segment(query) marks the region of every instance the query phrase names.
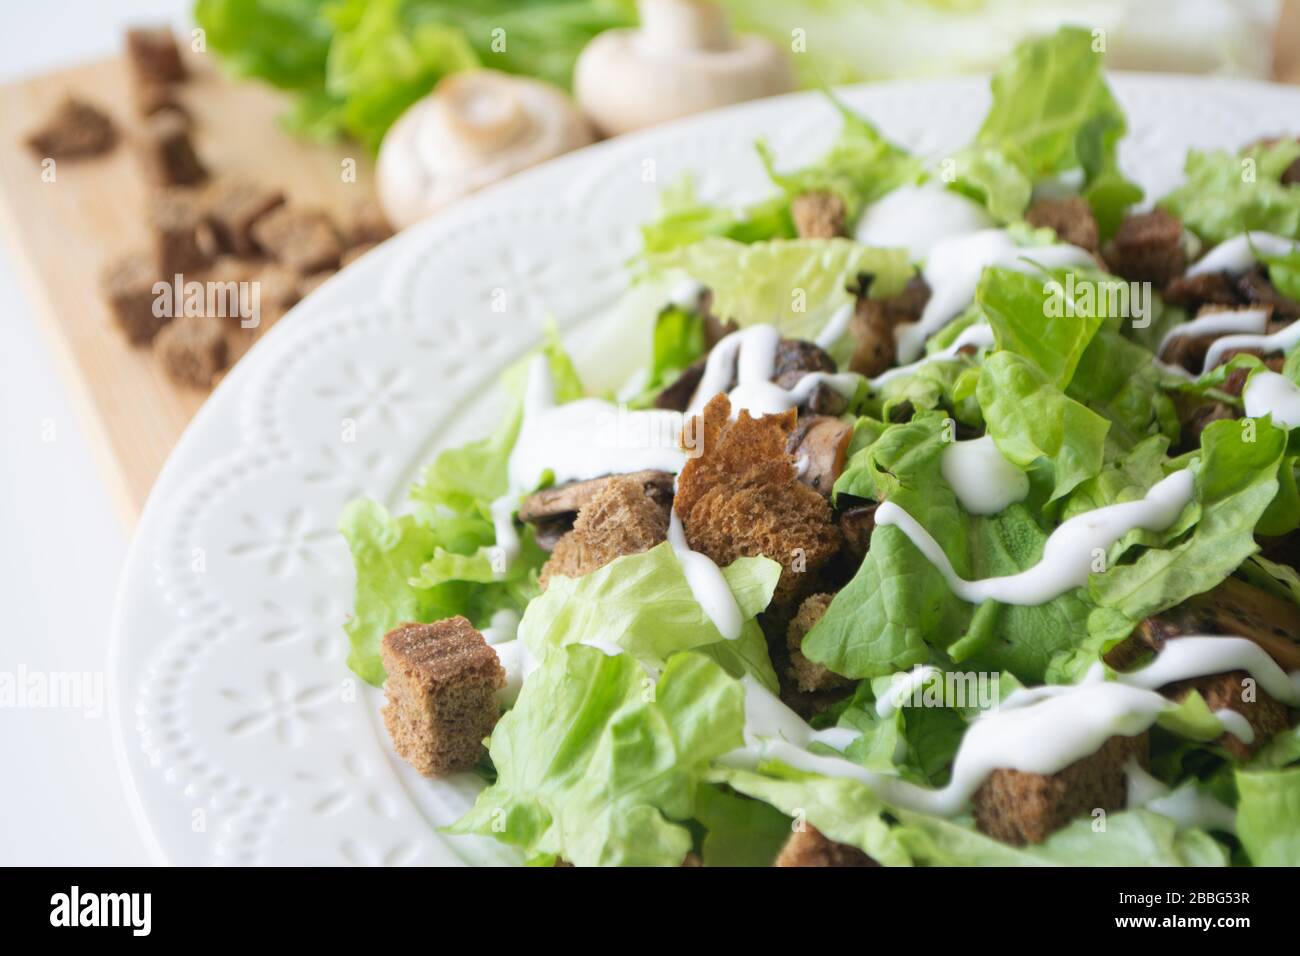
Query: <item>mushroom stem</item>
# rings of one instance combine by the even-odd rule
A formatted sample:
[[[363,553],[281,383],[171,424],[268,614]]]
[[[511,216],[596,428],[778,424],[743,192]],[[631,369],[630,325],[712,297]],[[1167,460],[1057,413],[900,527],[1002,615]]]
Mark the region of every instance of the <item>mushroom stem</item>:
[[[642,44],[649,50],[678,51],[689,49],[704,50],[725,50],[732,46],[728,13],[721,5],[705,0],[639,0],[638,7],[641,23],[640,31]]]

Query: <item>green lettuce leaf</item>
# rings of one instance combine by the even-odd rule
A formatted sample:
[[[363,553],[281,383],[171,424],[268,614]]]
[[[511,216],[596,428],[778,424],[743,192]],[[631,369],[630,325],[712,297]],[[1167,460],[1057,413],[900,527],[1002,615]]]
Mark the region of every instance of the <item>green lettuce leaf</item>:
[[[1237,154],[1224,151],[1190,151],[1186,159],[1184,183],[1159,201],[1159,205],[1181,218],[1185,226],[1207,243],[1216,244],[1247,231],[1258,230],[1300,239],[1300,188],[1281,184],[1280,179],[1286,168],[1300,156],[1300,142],[1285,140],[1271,146],[1255,146]]]
[[[677,822],[691,819],[709,761],[743,744],[744,695],[743,686],[710,660],[692,653],[675,655],[655,682],[630,655],[609,656],[594,648],[574,644],[550,655],[524,684],[517,702],[495,727],[488,749],[498,777],[448,833],[487,835],[522,849],[528,857],[557,856],[579,866],[678,866],[693,846],[689,829]]]
[[[1272,772],[1238,770],[1235,777],[1240,800],[1237,809],[1237,834],[1252,862],[1257,866],[1300,866],[1300,794],[1300,766]]]
[[[995,219],[1004,223],[1016,222],[1022,219],[1032,197],[1033,183],[1031,177],[1001,149],[986,145],[973,145],[956,153],[951,159],[952,174],[948,181],[948,187],[984,205]]]
[[[777,684],[758,625],[752,619],[769,604],[781,572],[781,564],[764,557],[739,558],[722,571],[751,632],[734,641],[725,640],[696,599],[669,542],[664,542],[645,552],[624,556],[593,572],[577,578],[552,577],[545,592],[530,602],[519,626],[519,636],[539,660],[557,648],[594,639],[615,644],[640,661],[659,668],[675,653],[716,645],[717,661],[738,676],[748,671],[773,691]]]
[[[791,833],[791,819],[764,801],[744,798],[728,792],[718,786],[704,785],[697,792],[695,818],[706,831],[701,844],[701,859],[705,867],[769,867]]]
[[[680,178],[660,191],[658,212],[655,218],[641,227],[644,255],[650,257],[688,246],[707,238],[716,237],[746,243],[782,238],[794,238],[795,231],[787,197],[779,194],[739,210],[729,207],[714,206],[698,199],[694,178],[684,173]]]
[[[885,298],[900,292],[913,272],[904,251],[867,248],[846,239],[773,241],[747,244],[715,236],[651,258],[651,265],[660,268],[680,268],[713,291],[713,313],[744,326],[760,323],[773,323],[788,337],[814,340],[835,308],[851,300],[848,288],[857,286],[861,274],[872,275],[870,295]]]

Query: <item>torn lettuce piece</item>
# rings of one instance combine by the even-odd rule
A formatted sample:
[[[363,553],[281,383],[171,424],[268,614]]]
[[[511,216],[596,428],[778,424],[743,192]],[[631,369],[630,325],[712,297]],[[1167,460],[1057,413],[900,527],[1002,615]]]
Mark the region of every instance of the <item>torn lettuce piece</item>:
[[[704,867],[770,867],[791,833],[792,822],[790,818],[766,802],[739,796],[714,785],[705,784],[697,792],[695,819],[706,831],[700,844],[700,856]]]
[[[897,187],[918,180],[922,171],[920,161],[886,139],[871,122],[849,108],[833,95],[828,93],[829,98],[841,116],[841,132],[829,151],[818,160],[796,171],[784,172],[777,171],[775,158],[765,142],[760,141],[757,146],[761,160],[771,180],[790,200],[804,193],[818,191],[830,192],[840,197],[845,204],[848,220],[851,224],[864,207]]]
[[[858,288],[862,275],[871,276],[870,296],[882,298],[900,293],[913,272],[905,251],[869,248],[845,239],[769,241],[748,244],[714,236],[651,258],[652,267],[681,269],[713,292],[712,313],[745,326],[770,322],[786,337],[815,341],[836,309],[853,301],[852,289]]]
[[[698,197],[694,179],[686,173],[660,191],[657,217],[642,227],[643,255],[649,257],[686,247],[710,237],[726,238],[743,243],[794,237],[795,231],[787,197],[781,196],[771,197],[739,209],[709,204]]]
[[[1074,170],[1083,171],[1083,196],[1089,201],[1104,238],[1118,226],[1126,207],[1142,198],[1141,190],[1122,175],[1117,162],[1118,144],[1128,128],[1124,113],[1108,87],[1103,71],[1103,53],[1095,48],[1092,32],[1078,27],[1063,27],[1053,34],[1019,43],[991,83],[993,103],[976,137],[976,146],[999,150],[1034,182]]]
[[[550,654],[524,684],[515,706],[503,716],[492,733],[489,751],[498,779],[479,795],[473,807],[446,831],[455,834],[482,834],[519,848],[529,857],[560,857],[578,866],[679,866],[694,844],[689,830],[681,823],[694,815],[697,795],[711,760],[743,744],[744,689],[714,662],[693,653],[675,654],[655,681],[630,654],[608,655],[596,648],[573,644]]]
[[[749,673],[774,692],[778,684],[755,618],[769,604],[781,572],[781,564],[764,557],[739,558],[722,571],[747,623],[741,637],[731,642],[724,638],[699,604],[668,541],[646,551],[619,558],[607,565],[579,578],[552,577],[546,590],[529,603],[517,632],[536,658],[544,659],[557,648],[573,644],[594,641],[617,645],[633,657],[658,669],[674,654],[688,650],[702,650],[735,676]]]
[[[1186,227],[1208,244],[1215,245],[1248,231],[1261,231],[1300,239],[1300,188],[1281,184],[1281,177],[1289,165],[1300,157],[1300,142],[1284,140],[1270,146],[1254,146],[1239,153],[1191,150],[1186,158],[1184,183],[1159,201],[1159,205],[1180,218]]]
[[[1239,799],[1237,810],[1237,834],[1252,863],[1257,866],[1300,866],[1300,830],[1296,827],[1300,816],[1300,766],[1273,771],[1237,770],[1236,782]]]
[[[462,614],[477,627],[487,626],[493,614],[505,608],[521,613],[537,592],[536,577],[547,555],[537,546],[530,529],[522,530],[520,556],[504,570],[491,549],[496,543],[490,504],[508,488],[508,460],[522,421],[527,359],[505,371],[502,381],[508,404],[499,425],[489,437],[440,453],[411,490],[412,514],[392,516],[384,507],[368,499],[357,499],[344,508],[339,527],[351,550],[356,574],[354,612],[345,627],[351,643],[348,666],[369,683],[381,685],[385,677],[379,654],[380,641],[386,632],[406,620],[428,622]],[[582,385],[552,326],[539,353],[547,358],[560,402],[582,397]]]

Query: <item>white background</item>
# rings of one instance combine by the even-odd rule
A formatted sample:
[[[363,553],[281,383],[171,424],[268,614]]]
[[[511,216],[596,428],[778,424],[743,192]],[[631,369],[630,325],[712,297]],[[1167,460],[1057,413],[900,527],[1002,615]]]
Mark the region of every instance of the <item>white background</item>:
[[[129,535],[116,518],[29,302],[18,283],[8,245],[0,246],[0,673],[19,669],[106,674],[108,623]],[[7,708],[0,711],[0,864],[142,864],[151,862],[128,807],[112,744],[110,707],[104,702],[97,720],[74,710]],[[113,52],[126,24],[167,20],[183,26],[189,5],[185,0],[6,0],[0,6],[0,83]],[[43,441],[43,432],[52,425],[53,441]]]

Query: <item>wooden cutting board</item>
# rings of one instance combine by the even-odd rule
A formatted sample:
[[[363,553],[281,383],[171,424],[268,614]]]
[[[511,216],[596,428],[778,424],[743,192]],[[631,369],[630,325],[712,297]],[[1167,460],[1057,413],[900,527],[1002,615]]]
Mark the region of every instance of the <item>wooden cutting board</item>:
[[[125,62],[114,58],[0,87],[0,230],[5,233],[12,262],[69,387],[75,408],[125,526],[132,526],[165,459],[208,393],[172,384],[148,348],[131,347],[113,323],[99,291],[98,277],[106,262],[119,253],[148,244],[144,210],[147,191],[132,151],[124,142],[101,158],[58,161],[53,182],[43,182],[40,160],[23,141],[69,93],[108,111],[123,132],[138,122],[130,103]],[[372,192],[372,164],[361,148],[304,143],[281,130],[278,120],[286,100],[259,84],[231,82],[206,55],[189,56],[192,76],[179,90],[182,101],[194,118],[193,137],[197,151],[211,173],[248,177],[284,189],[291,203],[325,208],[343,225],[356,203]],[[355,158],[356,182],[344,182],[343,162]]]
[[[0,223],[30,303],[38,314],[125,526],[132,527],[167,456],[207,394],[170,383],[148,349],[130,347],[111,322],[98,290],[98,276],[105,262],[116,253],[145,244],[144,206],[146,191],[130,150],[121,145],[105,158],[59,162],[55,183],[42,183],[40,163],[22,141],[67,94],[76,94],[107,109],[124,130],[136,122],[129,101],[125,63],[116,58],[0,87]],[[182,89],[182,98],[195,119],[194,139],[200,156],[212,171],[249,176],[284,189],[291,202],[325,207],[342,223],[355,203],[372,190],[372,165],[360,149],[305,143],[286,134],[277,123],[286,100],[258,84],[230,82],[207,56],[190,56],[193,76]],[[1288,0],[1277,35],[1275,57],[1278,79],[1300,83],[1300,0]],[[343,182],[342,162],[356,159],[356,183]]]

